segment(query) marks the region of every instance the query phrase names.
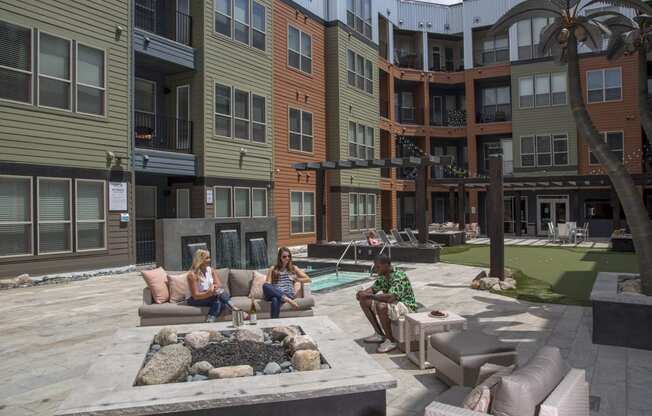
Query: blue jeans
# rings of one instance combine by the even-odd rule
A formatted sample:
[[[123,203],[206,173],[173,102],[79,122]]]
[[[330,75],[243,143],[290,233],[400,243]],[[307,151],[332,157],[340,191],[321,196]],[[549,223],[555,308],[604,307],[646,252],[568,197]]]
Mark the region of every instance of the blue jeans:
[[[216,295],[209,298],[204,299],[196,300],[191,297],[187,299],[187,303],[192,306],[210,306],[208,314],[210,316],[218,317],[222,311],[224,306],[230,307],[228,304],[230,300],[230,296],[225,293],[221,293],[220,295]]]
[[[271,302],[271,319],[279,318],[280,312],[281,307],[283,303],[283,297],[286,296],[289,298],[294,299],[293,295],[285,293],[275,286],[266,282],[263,286],[263,291],[265,300]]]

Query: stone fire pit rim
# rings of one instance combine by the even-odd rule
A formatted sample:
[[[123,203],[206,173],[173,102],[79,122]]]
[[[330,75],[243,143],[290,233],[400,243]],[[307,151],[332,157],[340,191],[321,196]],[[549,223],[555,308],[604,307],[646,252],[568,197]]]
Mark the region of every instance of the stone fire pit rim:
[[[636,273],[604,272],[598,272],[590,297],[591,301],[620,303],[652,306],[652,296],[621,293],[618,290],[619,279],[621,276],[636,277],[640,275]]]

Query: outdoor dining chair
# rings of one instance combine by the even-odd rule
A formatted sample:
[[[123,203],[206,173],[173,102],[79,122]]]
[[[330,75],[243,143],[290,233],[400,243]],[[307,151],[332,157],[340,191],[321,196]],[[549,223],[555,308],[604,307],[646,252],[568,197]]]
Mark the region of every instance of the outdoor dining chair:
[[[585,220],[584,226],[575,230],[574,237],[574,243],[577,244],[578,240],[583,241],[588,241],[589,237],[589,222]]]
[[[552,222],[548,222],[548,241],[553,242],[555,242],[557,238],[556,231],[554,224]]]
[[[570,229],[568,224],[564,223],[559,223],[557,226],[557,237],[561,243],[566,242],[570,242]]]

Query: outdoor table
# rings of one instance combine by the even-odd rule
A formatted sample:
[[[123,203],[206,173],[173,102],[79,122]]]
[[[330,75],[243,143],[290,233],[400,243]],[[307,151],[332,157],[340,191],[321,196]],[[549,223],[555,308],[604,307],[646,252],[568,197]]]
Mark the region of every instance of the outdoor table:
[[[465,318],[455,313],[447,311],[448,315],[446,318],[437,318],[430,316],[430,311],[426,312],[406,314],[405,343],[405,348],[406,356],[422,370],[432,367],[430,363],[426,361],[426,347],[425,343],[428,335],[437,332],[441,332],[448,331],[452,329],[466,329],[467,322]],[[413,337],[417,337],[419,352],[411,351],[411,344]]]

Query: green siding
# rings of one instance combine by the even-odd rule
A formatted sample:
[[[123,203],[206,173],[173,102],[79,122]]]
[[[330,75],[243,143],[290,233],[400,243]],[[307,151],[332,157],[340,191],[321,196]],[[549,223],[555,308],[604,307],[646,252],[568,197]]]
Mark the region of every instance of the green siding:
[[[214,32],[213,1],[204,1],[203,22],[203,37],[198,69],[203,77],[199,81],[203,87],[203,125],[199,127],[203,133],[195,137],[203,141],[198,148],[203,151],[197,153],[200,159],[200,175],[212,177],[269,180],[273,166],[272,157],[273,134],[272,91],[272,0],[259,1],[267,8],[266,15],[267,48],[265,52],[244,45]],[[266,144],[260,144],[214,135],[214,83],[219,83],[254,93],[266,97]],[[240,148],[246,149],[247,153],[244,157],[240,157]]]
[[[577,129],[570,108],[567,94],[567,105],[519,109],[519,77],[528,76],[543,73],[566,72],[566,65],[562,66],[551,61],[546,61],[523,65],[513,65],[511,69],[513,114],[512,120],[513,138],[514,172],[515,176],[555,176],[567,174],[577,174]],[[520,151],[520,137],[526,135],[568,133],[568,166],[559,166],[528,168],[521,168]]]
[[[123,168],[128,170],[129,140],[129,97],[128,90],[129,68],[129,3],[122,0],[90,0],[83,2],[63,2],[55,0],[6,0],[0,3],[0,19],[16,24],[35,28],[53,35],[78,41],[89,46],[105,50],[106,57],[107,117],[86,116],[61,110],[39,108],[33,105],[0,101],[0,140],[4,149],[0,161],[7,162],[106,169],[106,152],[111,151],[124,158]],[[124,27],[120,40],[116,40],[116,25]]]

